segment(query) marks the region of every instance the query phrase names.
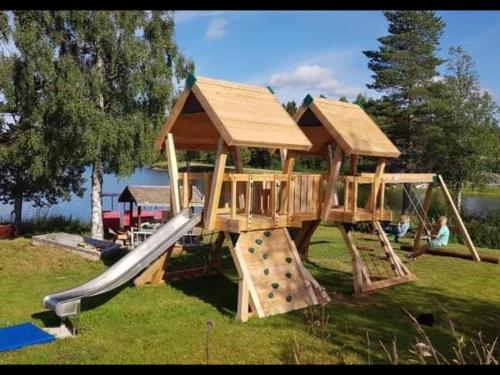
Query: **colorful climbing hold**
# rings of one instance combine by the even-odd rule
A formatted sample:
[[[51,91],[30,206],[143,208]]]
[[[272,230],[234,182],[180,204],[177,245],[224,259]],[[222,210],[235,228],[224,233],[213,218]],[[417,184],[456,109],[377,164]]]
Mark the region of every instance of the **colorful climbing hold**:
[[[264,253],[263,255],[263,259],[268,259],[269,255],[270,254]]]
[[[285,273],[285,275],[287,278],[291,278],[292,276],[293,275],[289,272]]]
[[[287,303],[288,302],[291,302],[292,298],[291,294],[290,296],[289,294],[286,298]]]
[[[257,239],[255,240],[256,244],[261,245],[262,244],[262,240],[261,239]]]
[[[272,299],[274,296],[274,294],[273,293],[269,293],[268,296],[268,298]]]
[[[264,273],[265,275],[269,275],[269,269],[264,269]]]
[[[287,263],[292,263],[292,258],[290,257],[288,257],[285,259]]]
[[[272,284],[271,285],[273,289],[278,289],[279,287],[279,283],[274,283]]]
[[[255,251],[255,249],[251,247],[251,248],[248,249],[249,252],[253,254]]]
[[[269,237],[271,236],[271,232],[269,231],[265,231],[264,234],[264,236]]]

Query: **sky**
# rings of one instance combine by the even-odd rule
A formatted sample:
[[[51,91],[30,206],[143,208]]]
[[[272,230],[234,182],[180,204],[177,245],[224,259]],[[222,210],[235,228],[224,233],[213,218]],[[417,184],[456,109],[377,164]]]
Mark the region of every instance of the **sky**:
[[[387,34],[387,23],[381,11],[179,11],[175,13],[176,23],[176,39],[182,53],[195,61],[195,75],[267,86],[271,86],[281,101],[294,100],[300,103],[306,94],[327,96],[333,98],[345,96],[352,100],[359,93],[374,96],[380,95],[365,86],[372,81],[372,72],[367,68],[368,59],[363,55],[362,50],[378,49],[377,38]],[[482,88],[488,91],[500,102],[500,11],[443,11],[437,12],[446,24],[440,43],[438,57],[446,58],[448,47],[461,45],[475,60]],[[442,66],[440,74],[447,73]]]

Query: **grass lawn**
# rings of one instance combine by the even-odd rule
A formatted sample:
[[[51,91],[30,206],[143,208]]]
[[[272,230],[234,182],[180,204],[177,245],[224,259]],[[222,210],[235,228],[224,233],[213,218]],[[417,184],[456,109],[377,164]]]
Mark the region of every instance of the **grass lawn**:
[[[262,319],[250,319],[245,325],[234,320],[238,287],[233,278],[211,276],[160,287],[147,287],[139,290],[129,285],[116,292],[84,301],[81,316],[81,332],[79,336],[15,351],[0,353],[0,363],[206,363],[206,322],[212,320],[216,326],[210,331],[208,350],[210,363],[294,363],[293,340],[300,342],[303,358],[311,362],[346,363],[388,362],[379,341],[389,347],[395,336],[401,363],[407,363],[414,357],[409,351],[417,336],[402,308],[414,314],[429,312],[435,313],[436,325],[425,328],[436,347],[448,358],[452,357],[453,337],[437,302],[441,303],[449,312],[459,334],[475,338],[479,330],[490,343],[500,332],[500,266],[486,263],[480,264],[471,261],[433,256],[424,256],[408,265],[418,278],[415,282],[384,290],[363,299],[356,299],[351,295],[352,279],[349,256],[336,228],[320,226],[312,240],[310,262],[305,265],[333,297],[326,309],[329,319],[326,329],[329,339],[319,339],[309,335],[304,310]],[[29,246],[29,239],[0,241],[0,296],[0,327],[30,321],[40,326],[58,324],[55,316],[40,307],[44,295],[81,283],[102,272],[107,266],[54,248]],[[497,250],[479,249],[482,254],[499,255]]]

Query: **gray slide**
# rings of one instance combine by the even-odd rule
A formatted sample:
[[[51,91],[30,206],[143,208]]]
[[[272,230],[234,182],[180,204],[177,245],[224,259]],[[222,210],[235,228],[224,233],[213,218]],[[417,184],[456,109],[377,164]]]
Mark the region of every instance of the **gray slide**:
[[[137,275],[146,268],[193,228],[201,221],[201,213],[202,209],[198,209],[194,212],[189,209],[184,209],[172,218],[132,251],[118,261],[112,266],[104,272],[93,279],[79,286],[57,293],[45,296],[43,300],[43,307],[53,310],[61,318],[78,315],[81,299],[105,293],[122,285]]]

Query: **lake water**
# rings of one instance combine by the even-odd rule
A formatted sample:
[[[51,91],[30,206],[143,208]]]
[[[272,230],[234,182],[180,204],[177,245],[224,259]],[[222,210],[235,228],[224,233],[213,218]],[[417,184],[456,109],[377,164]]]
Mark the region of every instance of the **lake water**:
[[[85,185],[86,190],[82,198],[72,196],[71,201],[63,201],[53,206],[45,208],[34,208],[30,202],[24,202],[23,209],[23,216],[26,218],[39,214],[44,215],[60,215],[76,217],[85,221],[90,221],[90,198],[91,194],[90,181],[90,169],[87,169],[85,173],[86,180]],[[136,171],[132,176],[121,178],[114,175],[105,175],[103,181],[103,192],[119,193],[128,185],[166,185],[168,182],[168,175],[167,171],[144,168]],[[464,210],[467,212],[488,212],[494,210],[500,210],[500,198],[474,196],[464,197]],[[8,219],[13,207],[10,205],[0,205],[0,219]],[[110,209],[110,198],[104,198],[103,203],[105,209]],[[399,201],[400,195],[393,198],[388,195],[389,199]],[[117,209],[117,198],[115,198],[115,205],[114,209]],[[124,205],[120,204],[120,208]],[[391,202],[388,203],[392,206]]]

